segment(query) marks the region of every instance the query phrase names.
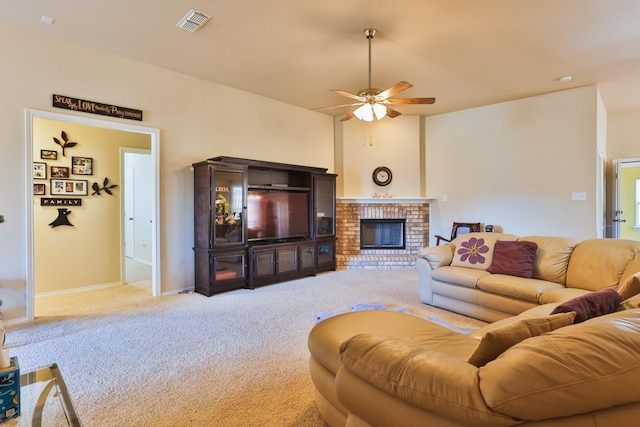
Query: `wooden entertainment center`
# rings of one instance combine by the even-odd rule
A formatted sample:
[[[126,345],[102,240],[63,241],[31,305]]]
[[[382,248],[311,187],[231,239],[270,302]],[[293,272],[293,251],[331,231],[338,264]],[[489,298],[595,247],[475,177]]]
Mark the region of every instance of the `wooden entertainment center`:
[[[221,156],[208,159],[194,164],[194,233],[195,291],[207,296],[234,289],[255,287],[294,279],[336,269],[335,200],[335,174],[328,174],[327,169]]]

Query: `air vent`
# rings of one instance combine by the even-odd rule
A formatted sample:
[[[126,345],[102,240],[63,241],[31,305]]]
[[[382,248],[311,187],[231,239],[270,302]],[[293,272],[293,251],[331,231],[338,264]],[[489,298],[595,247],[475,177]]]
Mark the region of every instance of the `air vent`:
[[[210,20],[210,16],[202,12],[191,9],[177,24],[176,26],[190,32],[195,32],[203,26]]]

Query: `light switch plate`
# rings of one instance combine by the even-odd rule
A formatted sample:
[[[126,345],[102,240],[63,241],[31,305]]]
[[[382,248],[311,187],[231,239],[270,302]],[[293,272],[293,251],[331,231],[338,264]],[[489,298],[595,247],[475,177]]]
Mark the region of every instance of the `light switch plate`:
[[[582,201],[587,200],[587,193],[585,192],[573,192],[572,195],[572,200],[577,201]]]

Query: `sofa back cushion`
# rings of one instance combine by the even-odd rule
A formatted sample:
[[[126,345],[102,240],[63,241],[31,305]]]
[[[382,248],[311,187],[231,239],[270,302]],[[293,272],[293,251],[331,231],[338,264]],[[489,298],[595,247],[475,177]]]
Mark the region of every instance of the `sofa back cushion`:
[[[640,387],[636,384],[640,374],[640,309],[622,311],[599,317],[520,342],[505,352],[498,358],[479,369],[479,384],[483,397],[490,408],[499,413],[525,420],[539,420],[596,411],[618,405],[640,401]]]
[[[580,242],[574,249],[569,262],[566,281],[566,286],[595,291],[611,287],[617,287],[628,265],[640,250],[640,242],[628,240],[604,238],[605,239],[591,239]]]
[[[519,239],[521,241],[529,241],[537,244],[538,248],[533,270],[533,278],[554,282],[560,284],[565,285],[569,260],[578,241],[574,239],[562,237],[542,236],[526,236]]]
[[[505,240],[512,241],[517,240],[517,236],[509,234],[484,232],[472,233],[465,234],[454,239],[451,243],[454,247],[454,252],[451,266],[458,267],[462,267],[485,270],[491,265],[493,257],[493,253],[496,241],[501,240]]]

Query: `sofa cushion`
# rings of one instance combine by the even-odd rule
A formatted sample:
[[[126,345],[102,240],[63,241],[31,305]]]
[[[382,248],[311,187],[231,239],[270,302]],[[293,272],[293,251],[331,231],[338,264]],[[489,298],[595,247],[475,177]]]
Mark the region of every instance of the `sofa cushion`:
[[[528,278],[532,277],[534,263],[536,258],[537,246],[536,242],[521,241],[497,241],[495,244],[492,262],[487,271],[493,274],[502,274]]]
[[[611,313],[617,310],[621,301],[621,297],[615,289],[605,289],[598,291],[589,293],[565,302],[557,306],[550,314],[576,312],[574,323],[580,323],[591,318]]]
[[[612,288],[617,287],[629,263],[633,260],[640,249],[640,242],[627,240],[604,238],[606,239],[591,239],[580,242],[575,248],[569,262],[569,268],[567,273],[566,286],[596,291],[606,288]]]
[[[595,411],[640,400],[640,387],[636,384],[640,374],[640,310],[626,310],[591,319],[582,323],[558,329],[549,333],[523,341],[510,348],[494,361],[479,369],[480,388],[487,405],[497,412],[525,420],[540,420]]]
[[[477,287],[483,291],[503,296],[536,303],[539,303],[540,295],[551,290],[558,289],[564,289],[564,286],[553,282],[535,279],[528,279],[519,277],[497,274],[480,277],[477,283]]]
[[[490,276],[490,273],[480,270],[460,267],[444,266],[432,271],[432,279],[443,282],[471,288],[475,288],[479,280],[483,277]]]
[[[526,236],[519,239],[521,241],[528,241],[536,243],[538,247],[536,258],[534,265],[532,277],[565,285],[568,263],[574,249],[578,242],[577,240],[569,238],[548,236]]]
[[[539,304],[562,303],[574,298],[584,295],[592,291],[576,288],[571,288],[561,287],[556,289],[549,289],[543,292],[539,297]]]
[[[525,339],[543,334],[565,326],[572,325],[576,313],[570,312],[535,318],[523,319],[489,331],[483,336],[477,349],[467,361],[475,366],[480,367],[493,360],[509,348]]]

